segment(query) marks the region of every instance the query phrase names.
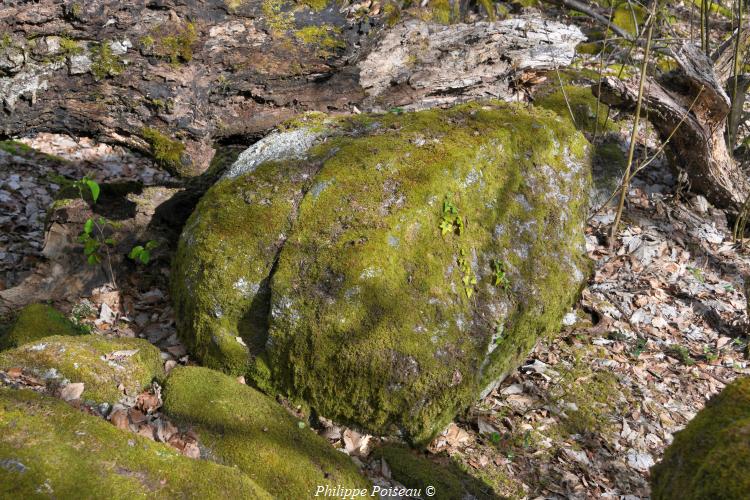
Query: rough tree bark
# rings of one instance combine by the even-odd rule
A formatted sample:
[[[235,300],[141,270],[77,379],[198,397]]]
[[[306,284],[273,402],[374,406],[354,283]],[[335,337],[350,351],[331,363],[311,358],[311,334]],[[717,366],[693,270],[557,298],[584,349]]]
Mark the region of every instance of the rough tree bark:
[[[512,79],[525,69],[547,69],[568,64],[582,35],[577,28],[539,19],[526,18],[490,23],[444,26],[414,19],[394,23],[395,14],[340,8],[337,3],[318,0],[137,0],[130,2],[107,0],[16,0],[0,4],[0,138],[49,131],[93,136],[102,141],[122,144],[153,155],[162,165],[181,175],[198,175],[208,167],[218,142],[257,138],[270,128],[302,111],[348,112],[404,106],[421,107],[480,97],[510,98]]]
[[[643,105],[649,120],[655,127],[663,141],[670,140],[666,149],[673,165],[686,171],[693,190],[702,194],[717,207],[738,212],[750,192],[750,183],[733,158],[727,147],[725,139],[726,122],[730,107],[730,100],[724,89],[729,76],[724,53],[714,58],[717,62],[716,70],[712,61],[694,45],[685,43],[672,51],[679,68],[657,79],[649,78],[646,83]],[[591,88],[607,104],[626,109],[634,108],[638,94],[638,82],[633,80],[623,81],[610,77],[603,79],[600,92],[598,84]]]

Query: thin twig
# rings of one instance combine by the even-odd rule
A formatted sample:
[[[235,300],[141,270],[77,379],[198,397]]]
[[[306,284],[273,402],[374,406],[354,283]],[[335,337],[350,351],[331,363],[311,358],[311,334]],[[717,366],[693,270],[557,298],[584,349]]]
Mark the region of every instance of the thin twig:
[[[629,147],[627,163],[620,194],[620,198],[610,234],[610,245],[614,244],[615,239],[620,221],[631,177],[630,173],[634,155],[639,123],[649,57],[653,32],[655,7],[657,3],[654,1],[651,15],[648,24],[648,30],[644,57],[641,66],[639,88],[634,120]]]

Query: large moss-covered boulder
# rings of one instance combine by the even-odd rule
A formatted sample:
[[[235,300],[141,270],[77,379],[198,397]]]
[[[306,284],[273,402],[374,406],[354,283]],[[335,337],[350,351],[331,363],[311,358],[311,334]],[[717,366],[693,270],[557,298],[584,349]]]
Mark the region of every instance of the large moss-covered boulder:
[[[323,415],[353,423],[377,433],[400,431],[418,443],[427,441],[464,407],[520,362],[540,336],[556,331],[564,312],[571,306],[587,272],[582,232],[589,179],[587,143],[570,122],[550,112],[494,103],[402,114],[368,115],[318,122],[269,136],[242,154],[225,176],[207,192],[186,224],[174,263],[173,288],[179,331],[194,354],[209,366],[235,374],[248,373],[257,386],[305,399]]]
[[[80,335],[86,333],[73,323],[61,313],[49,305],[43,304],[32,304],[23,308],[18,314],[14,323],[7,333],[0,335],[0,350],[16,347],[26,343],[35,341],[45,337],[56,335]]]
[[[197,498],[201,499],[244,498],[263,499],[271,497],[247,476],[230,467],[182,456],[173,448],[116,428],[102,419],[82,412],[59,400],[28,391],[18,391],[0,388],[0,498],[102,498],[121,499],[144,498]]]
[[[673,442],[667,449],[662,461],[653,467],[651,473],[652,497],[656,499],[716,499],[733,500],[747,499],[750,491],[750,415],[750,378],[746,377],[731,383],[721,393],[710,400],[705,408],[696,415],[686,428],[676,434]]]
[[[178,367],[171,372],[165,387],[164,410],[172,419],[190,426],[198,434],[206,455],[224,464],[235,466],[277,498],[306,498],[314,496],[318,486],[366,489],[369,485],[348,456],[336,450],[303,423],[295,419],[273,399],[219,372],[201,367]]]
[[[164,377],[164,370],[158,349],[145,340],[129,338],[109,338],[92,334],[80,336],[52,336],[0,353],[0,370],[7,370],[11,368],[20,368],[46,380],[61,383],[66,381],[74,383],[84,382],[84,391],[81,397],[85,400],[114,403],[120,400],[124,392],[129,395],[136,395],[153,381]]]

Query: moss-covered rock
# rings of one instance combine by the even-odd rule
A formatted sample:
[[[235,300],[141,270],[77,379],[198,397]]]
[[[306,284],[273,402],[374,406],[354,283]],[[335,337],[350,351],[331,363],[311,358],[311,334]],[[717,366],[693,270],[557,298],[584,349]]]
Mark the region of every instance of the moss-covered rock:
[[[423,457],[417,452],[402,445],[388,444],[375,450],[372,458],[385,460],[392,477],[401,484],[411,489],[417,489],[423,492],[428,491],[428,487],[433,487],[434,498],[455,499],[469,498],[484,499],[497,498],[493,491],[486,485],[465,473],[455,463],[440,464]]]
[[[164,372],[159,350],[144,339],[117,338],[111,339],[98,335],[84,335],[82,336],[52,336],[0,353],[0,369],[20,368],[29,371],[46,380],[57,380],[62,383],[66,378],[69,382],[83,382],[85,388],[81,399],[113,403],[119,401],[124,392],[119,387],[121,383],[126,394],[135,395],[154,380],[163,378]]]
[[[673,442],[667,449],[662,461],[653,467],[651,473],[652,497],[656,499],[714,499],[737,500],[747,498],[750,490],[750,397],[750,378],[746,377],[733,382],[707,404],[684,429],[676,434]]]
[[[368,484],[348,457],[332,448],[327,442],[289,414],[276,401],[226,375],[206,368],[192,367],[179,367],[172,370],[165,387],[164,411],[172,418],[189,425],[198,433],[207,457],[215,459],[221,463],[234,466],[251,478],[277,498],[307,498],[313,496],[317,486],[326,485],[348,488],[367,488]]]
[[[228,176],[209,189],[185,227],[175,261],[173,286],[179,331],[196,356],[209,366],[237,374],[248,373],[258,386],[304,399],[324,415],[355,423],[381,434],[401,429],[416,442],[425,442],[483,390],[518,364],[540,336],[555,332],[565,311],[570,307],[587,272],[582,230],[589,181],[588,144],[569,122],[547,111],[497,103],[402,114],[366,115],[324,122],[313,129],[284,131],[253,147],[253,155],[242,154]]]
[[[104,498],[121,499],[144,498],[272,498],[247,476],[230,467],[183,457],[173,448],[118,429],[100,418],[83,413],[58,400],[31,392],[0,389],[0,498]]]
[[[5,334],[0,337],[0,350],[16,347],[48,336],[59,335],[63,336],[80,335],[86,333],[73,323],[61,313],[52,307],[45,304],[33,304],[23,308],[18,314],[12,328]]]

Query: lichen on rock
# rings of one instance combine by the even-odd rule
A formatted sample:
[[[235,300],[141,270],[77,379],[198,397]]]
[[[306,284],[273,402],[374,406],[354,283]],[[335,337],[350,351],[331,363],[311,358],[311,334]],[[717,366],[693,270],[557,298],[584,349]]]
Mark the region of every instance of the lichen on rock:
[[[85,388],[81,398],[99,403],[103,402],[114,403],[119,401],[123,395],[123,389],[126,395],[134,396],[154,380],[163,378],[164,373],[159,351],[146,340],[126,338],[106,338],[99,335],[90,334],[79,336],[63,336],[57,335],[24,344],[19,347],[0,353],[0,370],[19,368],[32,373],[50,383],[83,382]]]
[[[656,499],[698,499],[719,498],[729,500],[746,499],[750,488],[750,476],[747,472],[750,467],[750,378],[744,377],[726,386],[722,392],[710,400],[706,406],[688,424],[686,428],[676,434],[673,442],[667,449],[661,462],[655,465],[651,471],[652,497]]]
[[[48,336],[59,335],[64,336],[79,335],[86,333],[57,310],[45,304],[32,304],[25,307],[19,312],[11,329],[5,334],[0,337],[0,350],[17,347],[23,344],[36,341]]]
[[[119,429],[103,420],[80,411],[59,400],[28,391],[0,388],[0,498],[110,498],[120,499],[141,498],[251,498],[266,499],[271,497],[251,479],[234,468],[207,461],[190,459],[179,454],[175,449]]]
[[[164,411],[172,418],[189,426],[199,434],[206,456],[226,465],[231,465],[250,477],[262,487],[277,498],[307,498],[312,496],[318,486],[326,485],[347,488],[368,488],[368,484],[349,457],[337,451],[302,422],[296,420],[273,399],[219,372],[201,367],[178,367],[171,372],[165,387]]]
[[[196,356],[208,365],[235,374],[248,374],[259,387],[306,400],[320,413],[381,433],[401,432],[417,444],[426,442],[477,396],[513,369],[541,336],[555,332],[588,272],[582,231],[589,185],[588,144],[569,122],[549,112],[498,103],[476,104],[405,114],[364,115],[327,122],[306,154],[267,160],[242,175],[221,180],[205,195],[185,227],[175,261],[173,286],[179,331]]]

